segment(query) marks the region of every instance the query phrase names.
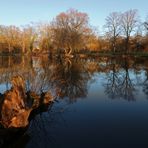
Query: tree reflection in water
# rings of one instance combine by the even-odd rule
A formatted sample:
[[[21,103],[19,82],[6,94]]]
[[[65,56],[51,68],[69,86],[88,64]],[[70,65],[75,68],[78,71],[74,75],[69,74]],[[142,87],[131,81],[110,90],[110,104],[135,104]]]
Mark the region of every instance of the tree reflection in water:
[[[120,87],[121,97],[122,97],[127,100],[129,101],[133,101],[135,100],[134,93],[135,89],[135,85],[133,81],[131,79],[129,72],[129,62],[128,60],[130,59],[125,58],[123,62],[123,66],[122,67],[124,71],[122,74],[122,78],[121,80]]]
[[[129,65],[130,59],[126,58],[124,58],[120,59],[112,58],[109,63],[109,65],[108,65],[110,70],[108,74],[107,72],[107,80],[108,80],[106,84],[105,85],[105,93],[108,94],[109,97],[113,99],[118,98],[118,99],[122,98],[129,101],[133,101],[135,100],[134,93],[136,91],[135,86],[136,88],[135,82],[132,80],[131,79],[129,69],[130,68]]]
[[[119,68],[117,64],[116,63],[116,59],[112,58],[111,58],[109,63],[108,65],[110,68],[110,70],[107,74],[107,83],[105,85],[105,93],[108,94],[109,98],[113,99],[121,97],[120,96],[120,86],[119,88],[120,82],[120,77]]]
[[[32,108],[32,97],[36,97],[37,108],[33,108],[33,110],[29,116],[29,125],[21,127],[10,128],[8,125],[4,128],[1,123],[0,134],[0,147],[6,147],[12,144],[16,147],[19,143],[25,146],[25,145],[32,135],[35,135],[35,140],[43,140],[42,144],[48,142],[46,141],[54,142],[54,138],[50,134],[49,128],[59,123],[61,124],[59,120],[61,116],[63,110],[66,111],[64,107],[54,108],[54,107],[57,102],[55,102],[48,106],[44,105],[44,106],[40,105],[45,102],[40,98],[44,97],[51,91],[55,99],[57,97],[67,104],[76,102],[78,99],[87,97],[88,91],[88,87],[94,78],[95,74],[99,75],[103,73],[106,76],[103,79],[103,84],[99,81],[100,84],[104,86],[104,91],[110,99],[123,99],[129,101],[133,101],[136,99],[137,87],[139,86],[139,82],[136,79],[136,73],[142,73],[146,74],[140,80],[140,84],[143,89],[143,91],[147,96],[148,92],[148,74],[147,67],[142,67],[141,60],[136,59],[139,64],[134,66],[135,60],[131,57],[102,57],[94,58],[96,57],[86,58],[74,58],[74,59],[59,57],[53,57],[53,59],[49,59],[47,55],[42,57],[32,57],[28,61],[28,58],[24,57],[8,57],[4,58],[0,57],[0,83],[3,87],[4,83],[7,87],[2,90],[1,87],[1,97],[2,97],[5,91],[10,89],[10,79],[14,76],[20,75],[25,79],[27,100],[27,108],[21,108],[16,114],[24,109]],[[1,105],[3,104],[3,100],[1,99]],[[147,66],[147,63],[143,64]],[[4,117],[4,113],[1,117]],[[45,136],[45,139],[41,138]],[[148,60],[143,60],[146,62]]]
[[[85,97],[87,93],[87,83],[90,78],[88,74],[84,69],[83,63],[71,61],[71,59],[66,59],[59,62],[47,61],[41,60],[37,58],[33,58],[34,62],[31,62],[32,65],[24,69],[16,69],[16,71],[11,67],[4,67],[5,70],[2,76],[8,73],[10,74],[7,81],[12,77],[18,74],[22,76],[25,80],[26,84],[26,88],[27,93],[22,96],[20,92],[20,88],[25,90],[25,88],[18,86],[15,90],[14,83],[11,91],[8,90],[10,98],[9,105],[1,104],[3,110],[1,112],[1,120],[5,128],[2,127],[1,135],[2,133],[1,142],[1,147],[8,147],[10,144],[15,146],[23,142],[26,138],[28,139],[30,134],[36,133],[38,131],[45,131],[44,134],[46,133],[44,122],[52,122],[54,117],[53,112],[51,117],[50,113],[51,105],[48,107],[41,105],[48,103],[48,99],[41,99],[46,98],[46,94],[48,94],[52,89],[54,95],[61,98],[68,97],[68,102],[73,103],[77,98],[81,97]],[[27,123],[28,118],[31,119],[31,130],[28,129],[29,133],[26,132],[26,128],[28,127],[28,121]],[[9,119],[3,112],[7,113],[11,112],[11,115]],[[42,118],[42,114],[45,110],[47,118]],[[51,137],[45,136],[49,142]],[[32,101],[32,98],[36,98],[35,101]],[[12,113],[9,109],[14,109]],[[45,120],[50,116],[49,120]],[[5,97],[3,102],[6,102]],[[20,68],[22,66],[16,65]],[[27,115],[23,113],[27,112]],[[22,104],[22,99],[24,100]],[[10,106],[15,106],[11,108]],[[38,122],[38,120],[43,122]],[[31,111],[31,116],[30,114]],[[56,116],[57,118],[57,113]],[[17,144],[16,142],[17,139]]]
[[[7,89],[11,88],[10,87],[9,82],[12,76],[19,74],[23,76],[26,81],[26,85],[27,89],[33,91],[37,93],[46,92],[51,89],[53,93],[54,91],[54,96],[60,96],[61,98],[68,97],[70,102],[76,101],[76,99],[82,97],[86,97],[87,93],[87,82],[91,80],[93,76],[96,72],[99,73],[104,72],[107,78],[105,83],[105,93],[111,98],[123,98],[127,100],[134,100],[134,92],[138,91],[135,90],[137,85],[135,80],[132,79],[136,76],[136,72],[140,71],[142,69],[136,67],[136,65],[131,64],[137,61],[141,64],[137,57],[136,61],[131,57],[101,57],[95,58],[92,57],[84,59],[80,58],[73,59],[60,57],[56,58],[49,59],[48,56],[40,57],[32,57],[29,60],[25,57],[11,57],[0,57],[0,61],[1,65],[0,70],[1,75],[0,76],[0,83],[5,84]],[[146,92],[146,88],[147,84],[145,79],[145,82],[141,83],[145,88],[142,90]],[[135,70],[135,72],[132,71]],[[146,74],[146,70],[145,71]]]
[[[56,94],[62,98],[67,97],[68,97],[69,100],[67,101],[72,102],[74,102],[78,98],[86,97],[87,93],[87,83],[90,78],[90,77],[87,71],[86,71],[84,66],[82,62],[78,61],[74,61],[70,59],[67,58],[61,61],[61,63],[57,64],[56,65],[55,63],[52,74],[50,78],[50,80],[52,87],[56,90]]]

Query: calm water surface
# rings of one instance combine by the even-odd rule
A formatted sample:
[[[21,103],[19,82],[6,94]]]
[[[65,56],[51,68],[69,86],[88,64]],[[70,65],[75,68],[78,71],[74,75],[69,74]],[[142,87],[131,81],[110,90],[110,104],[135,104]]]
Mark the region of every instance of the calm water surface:
[[[112,147],[123,148],[141,148],[148,147],[148,58],[124,57],[111,57],[83,58],[65,59],[65,60],[58,58],[50,59],[46,56],[44,57],[32,57],[29,59],[26,57],[0,57],[0,91],[2,93],[11,88],[10,81],[11,77],[15,75],[22,75],[26,82],[26,90],[32,90],[39,94],[42,91],[51,91],[52,95],[56,97],[56,101],[51,105],[50,105],[46,111],[42,111],[35,115],[31,120],[29,126],[25,132],[25,134],[19,135],[15,144],[20,143],[21,147],[32,148],[74,148],[79,147],[108,148]]]

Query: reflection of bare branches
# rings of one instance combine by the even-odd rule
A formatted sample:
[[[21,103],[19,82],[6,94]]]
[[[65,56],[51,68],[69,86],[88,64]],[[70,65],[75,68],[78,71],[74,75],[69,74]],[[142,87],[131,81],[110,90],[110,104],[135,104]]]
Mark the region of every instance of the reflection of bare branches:
[[[133,101],[135,100],[134,96],[135,86],[133,82],[130,77],[129,72],[129,62],[130,62],[128,58],[123,59],[124,61],[122,62],[122,66],[124,71],[122,73],[123,75],[121,79],[120,88],[121,97],[122,97],[127,100],[129,101]]]
[[[55,89],[57,94],[62,97],[66,97],[66,96],[70,98],[69,102],[70,101],[74,102],[76,98],[81,97],[85,97],[87,92],[87,82],[89,78],[88,74],[85,72],[82,71],[84,70],[83,68],[81,64],[82,63],[79,63],[73,62],[68,59],[67,61],[62,61],[65,63],[63,64],[59,64],[55,66],[53,71],[54,71],[51,77],[51,81],[50,79],[52,85]]]
[[[35,65],[33,73],[29,72],[27,73],[26,78],[27,90],[30,90],[35,92],[38,93],[44,92],[50,90],[50,83],[49,85],[50,81],[49,82],[50,78],[50,74],[52,73],[51,70],[52,72],[52,67],[50,67],[48,59],[47,60],[45,64],[43,61],[43,59],[39,58],[37,63],[39,64],[33,64]]]
[[[108,81],[106,85],[105,91],[106,95],[107,93],[111,99],[118,98],[119,96],[120,91],[119,90],[119,78],[117,73],[115,72],[110,72],[107,77]]]
[[[31,60],[27,60],[23,58],[22,61],[18,62],[19,63],[23,62],[23,67],[20,66],[22,65],[16,65],[15,68],[11,67],[8,68],[1,73],[0,80],[1,80],[5,83],[9,81],[11,77],[18,74],[24,77],[26,81],[26,88],[28,91],[32,91],[38,94],[42,92],[46,92],[51,89],[53,93],[62,97],[67,96],[74,99],[74,98],[81,97],[85,97],[87,93],[87,85],[86,87],[87,82],[90,77],[85,69],[83,65],[84,61],[83,62],[79,61],[71,61],[75,59],[66,57],[62,57],[57,59],[58,60],[54,59],[54,61],[49,60],[48,57],[31,57]],[[11,64],[12,65],[13,65],[12,60],[9,60]]]
[[[128,70],[127,69],[121,81],[120,86],[120,96],[125,99],[129,101],[134,101],[135,100],[133,92],[135,91],[135,87],[131,79],[130,78]]]
[[[106,86],[105,91],[109,96],[111,98],[122,98],[126,100],[131,101],[135,100],[134,96],[135,86],[129,75],[129,65],[127,59],[123,59],[125,60],[120,63],[124,65],[120,65],[120,64],[116,62],[118,61],[112,61],[113,60],[112,58],[111,62],[112,63],[110,67],[111,67],[112,72],[110,71],[107,77],[108,82],[107,82]],[[122,72],[120,69],[120,73],[116,71],[116,65],[122,66],[123,70]]]
[[[18,62],[16,58],[8,58],[4,59],[0,57],[0,62],[4,65],[1,65],[0,74],[1,72],[0,79],[0,84],[6,84],[7,88],[3,90],[10,89],[9,81],[11,77],[18,74],[24,77],[26,84],[27,90],[35,91],[38,95],[42,92],[46,92],[51,89],[55,96],[67,97],[71,98],[71,102],[76,101],[76,98],[83,97],[87,96],[87,83],[93,75],[93,74],[101,72],[107,73],[107,79],[108,81],[106,85],[106,92],[110,98],[120,98],[118,97],[127,98],[134,98],[135,87],[129,75],[130,71],[127,69],[132,68],[137,70],[133,73],[138,72],[141,73],[139,70],[141,66],[141,62],[138,58],[136,62],[139,66],[138,70],[136,63],[133,68],[133,64],[136,58],[126,57],[93,57],[81,58],[77,59],[77,57],[73,58],[66,57],[63,55],[58,56],[60,57],[55,57],[51,60],[48,59],[48,56],[42,57],[32,57],[31,56],[32,60],[28,60],[28,58],[18,58]],[[5,64],[5,60],[7,61]]]
[[[110,70],[108,74],[107,72],[107,84],[105,86],[105,93],[109,95],[108,96],[112,99],[119,98],[120,96],[120,91],[119,87],[120,79],[120,74],[117,68],[118,68],[116,59],[112,58],[110,59],[108,59],[108,63],[107,67],[108,66]]]

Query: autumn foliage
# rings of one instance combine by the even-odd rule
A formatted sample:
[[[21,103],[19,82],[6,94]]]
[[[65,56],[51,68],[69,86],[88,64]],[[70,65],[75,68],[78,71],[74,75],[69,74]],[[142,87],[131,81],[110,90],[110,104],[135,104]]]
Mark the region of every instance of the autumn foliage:
[[[93,51],[98,52],[104,52],[108,51],[115,52],[122,52],[126,53],[133,52],[148,52],[148,18],[144,22],[140,22],[138,18],[138,10],[129,10],[123,13],[119,12],[113,12],[108,15],[105,20],[104,31],[103,35],[98,34],[95,27],[92,27],[90,23],[88,14],[74,9],[70,9],[65,12],[63,12],[56,16],[51,22],[47,23],[36,23],[28,25],[23,27],[9,26],[0,26],[0,54],[11,54],[15,53],[30,54],[41,54],[45,53],[56,54],[62,53],[69,54],[78,53],[82,51],[85,52],[89,52]]]

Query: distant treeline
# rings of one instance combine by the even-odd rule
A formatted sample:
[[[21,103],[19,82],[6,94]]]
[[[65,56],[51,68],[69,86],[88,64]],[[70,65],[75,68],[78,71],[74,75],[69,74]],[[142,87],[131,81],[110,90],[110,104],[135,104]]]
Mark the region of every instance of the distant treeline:
[[[99,35],[96,28],[91,26],[89,20],[88,14],[79,11],[74,9],[70,9],[65,12],[61,13],[54,18],[52,22],[48,23],[37,23],[31,24],[27,26],[22,27],[10,26],[6,26],[0,25],[0,53],[7,53],[5,54],[14,53],[21,53],[25,54],[32,53],[52,53],[50,54],[58,53],[62,53],[69,54],[77,52],[84,52],[82,53],[93,51],[106,52],[110,51],[114,53],[115,52],[127,53],[132,52],[148,52],[148,16],[144,22],[140,22],[138,12],[137,10],[129,10],[123,13],[117,12],[113,12],[109,14],[106,18],[104,28],[104,35]]]

